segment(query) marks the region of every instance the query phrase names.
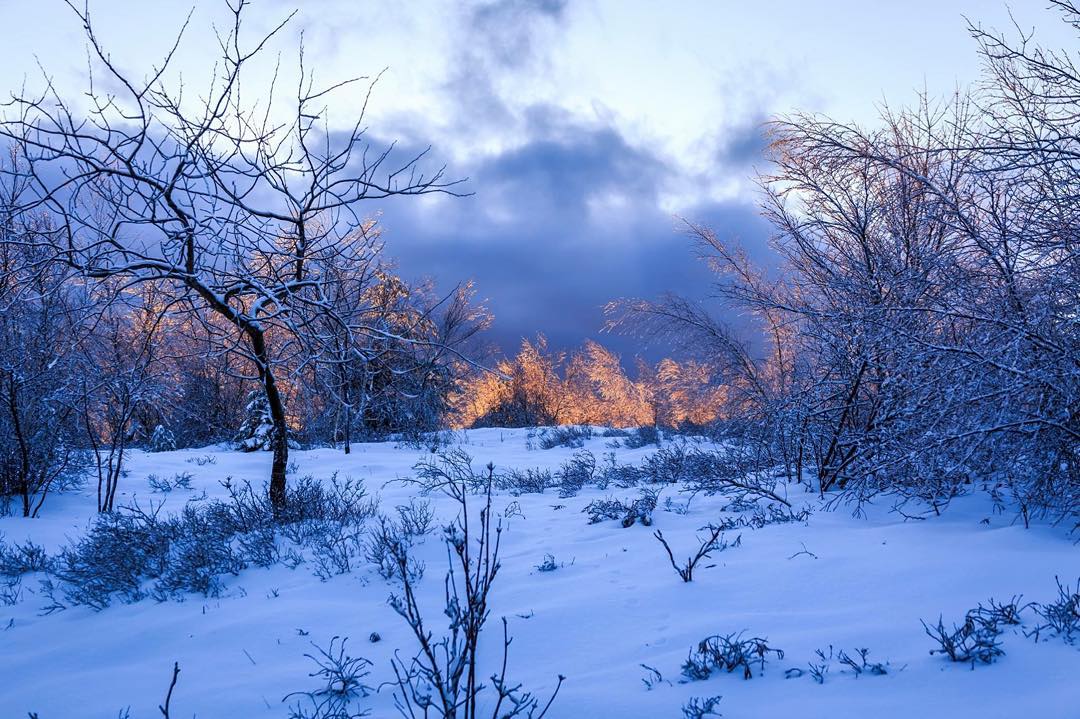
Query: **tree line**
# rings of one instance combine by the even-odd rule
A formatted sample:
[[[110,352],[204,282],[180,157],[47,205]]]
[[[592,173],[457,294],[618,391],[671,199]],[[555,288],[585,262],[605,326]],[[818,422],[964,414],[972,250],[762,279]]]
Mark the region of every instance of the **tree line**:
[[[12,148],[0,174],[0,387],[3,496],[20,498],[23,514],[34,515],[46,493],[91,466],[103,512],[112,508],[126,447],[191,445],[232,436],[245,447],[271,449],[270,499],[283,509],[288,453],[293,442],[349,444],[355,437],[463,426],[566,424],[693,426],[750,442],[793,480],[859,499],[887,490],[940,507],[975,482],[1031,513],[1080,513],[1080,139],[1080,73],[1070,53],[970,25],[984,68],[979,84],[942,101],[923,96],[912,108],[885,109],[872,129],[800,113],[769,122],[771,171],[761,178],[761,210],[773,229],[774,264],[759,268],[718,229],[687,223],[688,232],[716,272],[716,292],[727,308],[755,318],[754,334],[741,332],[679,295],[612,302],[607,329],[672,342],[680,356],[627,375],[617,357],[594,342],[567,356],[526,340],[517,356],[483,364],[475,340],[491,319],[466,284],[445,295],[399,278],[385,258],[370,202],[390,197],[459,192],[441,168],[425,171],[426,151],[402,157],[393,146],[372,146],[361,112],[346,131],[329,129],[328,96],[354,81],[318,87],[299,54],[293,86],[275,83],[253,103],[242,89],[249,68],[283,26],[243,43],[244,0],[235,0],[216,71],[195,102],[169,70],[172,51],[140,81],[113,65],[85,11],[78,11],[98,72],[109,78],[73,106],[47,83],[41,95],[18,94],[6,105],[0,133]],[[1058,0],[1062,19],[1080,33],[1080,8]]]

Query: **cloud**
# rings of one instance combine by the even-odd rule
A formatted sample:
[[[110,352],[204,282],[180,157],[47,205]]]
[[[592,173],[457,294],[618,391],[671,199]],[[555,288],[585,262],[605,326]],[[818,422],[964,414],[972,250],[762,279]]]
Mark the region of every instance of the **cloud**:
[[[490,338],[509,351],[523,338],[542,331],[556,347],[574,347],[587,337],[598,337],[603,322],[602,305],[618,297],[656,297],[669,289],[705,301],[710,293],[711,277],[672,217],[659,208],[663,186],[679,170],[645,147],[634,144],[612,126],[579,122],[552,107],[533,107],[529,112],[529,139],[519,146],[481,158],[465,169],[474,196],[433,200],[398,198],[385,206],[383,220],[388,253],[397,258],[404,275],[432,275],[443,287],[468,278],[476,279],[479,294],[489,299],[496,318]],[[758,255],[769,232],[754,207],[738,201],[702,203],[685,209],[687,218],[706,222],[724,236],[737,236]],[[629,355],[637,349],[631,340],[604,337],[602,341]]]
[[[482,137],[493,132],[505,133],[517,126],[521,119],[514,101],[506,97],[503,87],[508,84],[520,88],[528,85],[528,77],[546,67],[554,31],[566,22],[567,0],[498,0],[474,5],[466,14],[442,90],[451,114],[451,125],[458,134],[470,137]]]

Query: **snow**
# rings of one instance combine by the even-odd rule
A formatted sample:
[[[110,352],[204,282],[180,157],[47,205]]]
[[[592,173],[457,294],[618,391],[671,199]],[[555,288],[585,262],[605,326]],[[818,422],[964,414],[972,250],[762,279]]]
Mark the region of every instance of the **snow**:
[[[563,500],[555,493],[495,497],[498,508],[518,501],[521,515],[509,518],[502,539],[502,567],[492,592],[484,674],[493,671],[501,649],[498,617],[508,616],[512,635],[509,677],[546,700],[561,673],[567,678],[547,717],[678,717],[689,698],[724,695],[718,709],[727,717],[1037,717],[1069,719],[1080,716],[1080,649],[1057,639],[1037,643],[1015,630],[1003,635],[1004,656],[993,665],[970,668],[933,655],[919,619],[959,622],[967,610],[990,598],[1047,601],[1055,594],[1054,575],[1071,582],[1080,574],[1079,549],[1064,529],[1037,524],[1026,530],[979,495],[958,499],[942,516],[907,522],[884,502],[855,519],[846,508],[825,512],[815,496],[794,488],[788,498],[815,509],[808,521],[741,531],[742,542],[697,568],[692,583],[681,583],[651,532],[661,528],[678,559],[696,550],[695,531],[719,517],[724,499],[695,496],[686,515],[663,510],[664,496],[683,501],[676,488],[665,489],[652,528],[607,522],[590,526],[581,510],[591,499],[612,495],[636,496],[635,490],[590,489]],[[285,694],[315,688],[305,654],[336,635],[349,636],[348,650],[375,663],[365,681],[374,686],[393,679],[389,661],[395,647],[409,657],[415,648],[409,629],[385,601],[395,587],[369,567],[322,582],[304,565],[292,570],[279,565],[226,578],[227,592],[216,600],[194,595],[182,602],[115,603],[100,613],[80,606],[42,617],[34,578],[24,578],[24,600],[0,611],[0,716],[113,718],[127,706],[134,718],[159,716],[174,660],[182,668],[172,703],[174,717],[286,717]],[[225,494],[218,482],[228,476],[261,484],[268,473],[270,455],[213,448],[132,455],[117,503],[161,501],[173,512],[192,496]],[[296,476],[330,477],[332,473],[363,480],[386,509],[407,502],[417,489],[398,482],[426,452],[383,444],[355,444],[351,455],[329,449],[292,452]],[[786,652],[751,680],[728,674],[680,684],[680,666],[699,639],[743,630]],[[80,492],[50,498],[40,519],[1,518],[0,528],[9,543],[30,538],[54,551],[84,531],[95,510],[91,486]],[[558,468],[574,451],[529,449],[526,430],[486,429],[457,435],[477,466]],[[824,683],[783,676],[789,667],[803,668],[831,645],[837,649],[870,648],[870,659],[889,663],[889,675],[853,677],[835,662]],[[438,532],[429,534],[416,551],[427,567],[420,585],[432,628],[439,632],[446,554]],[[190,472],[192,489],[152,495],[145,477]],[[390,685],[357,704],[378,717],[395,717]],[[655,448],[616,451],[619,462],[636,463]],[[666,681],[648,690],[641,663],[658,669]],[[451,519],[449,499],[430,497],[442,521]],[[598,436],[585,444],[599,458],[611,449]],[[563,567],[546,573],[536,569],[548,553]]]

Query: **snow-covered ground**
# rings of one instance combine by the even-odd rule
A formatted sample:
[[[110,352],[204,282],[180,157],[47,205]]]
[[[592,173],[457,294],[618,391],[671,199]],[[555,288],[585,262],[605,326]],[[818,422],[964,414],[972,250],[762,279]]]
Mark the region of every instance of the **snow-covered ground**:
[[[675,487],[664,490],[653,528],[612,521],[590,525],[581,510],[592,499],[611,495],[635,497],[636,490],[589,489],[564,500],[555,493],[495,497],[497,506],[520,503],[502,538],[502,567],[492,591],[485,674],[493,672],[501,647],[498,617],[508,616],[512,635],[509,678],[545,698],[561,673],[567,678],[548,717],[680,717],[689,698],[724,695],[717,709],[726,717],[980,717],[1080,718],[1080,648],[1058,640],[1034,642],[1018,630],[1003,634],[1004,657],[990,666],[955,665],[935,654],[919,620],[961,621],[965,611],[990,598],[1047,601],[1056,595],[1054,576],[1073,582],[1080,573],[1080,549],[1062,528],[1018,525],[1011,514],[995,514],[987,497],[975,495],[957,500],[942,516],[907,522],[884,501],[854,519],[849,510],[823,511],[814,495],[792,491],[791,502],[814,510],[808,521],[741,530],[741,545],[718,554],[686,584],[675,574],[652,530],[660,528],[678,556],[693,553],[695,531],[720,517],[724,499],[695,496],[685,514],[663,509],[664,496],[685,502]],[[189,595],[186,601],[114,603],[102,612],[76,606],[43,617],[34,577],[25,577],[22,601],[0,609],[0,717],[113,718],[127,706],[132,718],[158,717],[174,660],[182,668],[172,701],[172,717],[287,717],[286,693],[314,688],[306,653],[337,635],[350,637],[348,651],[374,662],[366,681],[373,686],[393,680],[389,661],[395,648],[408,657],[416,648],[408,627],[386,602],[395,587],[369,566],[320,582],[304,564],[293,570],[281,565],[231,575],[220,598]],[[220,480],[228,476],[262,485],[270,456],[207,449],[132,455],[117,504],[165,500],[165,511],[175,511],[194,495],[222,496]],[[417,489],[398,482],[425,453],[388,444],[355,445],[351,456],[329,449],[293,452],[294,477],[338,475],[363,480],[386,509],[407,502]],[[691,647],[708,635],[743,631],[785,651],[750,681],[732,673],[681,684],[680,667]],[[50,498],[40,519],[0,518],[0,529],[9,544],[30,538],[53,551],[84,532],[95,511],[90,489]],[[491,429],[460,433],[459,440],[478,466],[557,469],[573,449],[528,449],[526,431]],[[815,650],[870,648],[870,659],[890,664],[888,675],[854,677],[835,661],[822,685],[808,677],[785,678],[785,670],[816,661]],[[417,550],[427,567],[420,584],[432,627],[439,632],[446,554],[439,532],[432,532]],[[191,472],[192,492],[151,493],[147,475],[169,476]],[[358,704],[377,717],[396,717],[389,685]],[[656,447],[616,451],[621,463],[636,463]],[[451,501],[432,495],[440,520],[450,520]],[[664,679],[648,690],[642,663],[658,670]],[[585,444],[599,457],[610,450],[598,436]],[[548,553],[562,566],[553,572],[537,571]],[[208,455],[216,461],[200,465],[191,460]]]

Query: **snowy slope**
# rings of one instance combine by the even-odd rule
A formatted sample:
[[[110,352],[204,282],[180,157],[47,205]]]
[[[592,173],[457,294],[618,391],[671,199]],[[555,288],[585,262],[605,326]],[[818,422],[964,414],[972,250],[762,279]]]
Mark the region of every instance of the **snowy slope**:
[[[1055,594],[1054,575],[1073,581],[1080,573],[1080,550],[1060,528],[1037,526],[1025,530],[978,495],[959,500],[940,517],[908,522],[882,504],[856,520],[846,509],[814,512],[808,521],[741,531],[741,546],[722,552],[687,585],[677,577],[650,528],[609,522],[590,525],[580,510],[592,499],[609,495],[636,496],[634,490],[588,490],[565,500],[554,494],[496,497],[498,507],[517,501],[522,515],[508,519],[486,650],[493,669],[501,648],[497,617],[508,616],[511,630],[510,678],[543,697],[554,688],[558,673],[568,677],[548,717],[679,717],[688,698],[724,695],[718,707],[725,717],[1037,717],[1080,718],[1080,649],[1058,640],[1035,643],[1018,631],[1005,633],[1001,661],[973,669],[933,656],[919,619],[960,621],[965,611],[990,598],[1048,601]],[[396,647],[406,656],[415,649],[409,629],[385,602],[394,587],[369,567],[322,582],[303,565],[293,570],[280,565],[228,577],[225,595],[215,600],[193,595],[183,602],[116,603],[101,612],[78,606],[43,617],[34,577],[25,578],[23,600],[0,611],[0,719],[36,712],[41,719],[112,718],[129,705],[131,717],[157,717],[174,660],[182,667],[173,702],[173,717],[286,717],[285,694],[313,688],[305,653],[336,635],[350,636],[349,650],[374,662],[368,684],[391,681],[389,658]],[[165,511],[175,511],[192,495],[220,496],[223,477],[263,482],[270,456],[204,449],[132,456],[118,503],[165,499]],[[406,476],[422,453],[388,444],[356,445],[351,455],[328,449],[293,453],[298,475],[327,478],[334,472],[364,481],[387,508],[407,501],[416,489],[390,480]],[[786,652],[752,680],[726,675],[680,684],[680,667],[690,648],[706,636],[745,630]],[[52,498],[40,519],[1,518],[0,529],[9,543],[30,538],[54,551],[86,529],[95,505],[88,491]],[[557,468],[573,451],[529,449],[524,430],[474,430],[459,436],[477,466]],[[854,677],[835,662],[823,685],[806,676],[786,679],[785,669],[806,666],[831,645],[837,649],[868,647],[871,659],[889,662],[889,675]],[[685,515],[658,508],[654,519],[679,557],[695,550],[694,531],[720,516],[720,498],[695,497]],[[427,567],[421,585],[436,630],[447,556],[437,531],[418,550]],[[191,472],[193,492],[151,493],[146,476]],[[377,717],[396,717],[389,685],[360,704]],[[658,669],[665,681],[648,690],[641,663]],[[655,448],[617,451],[619,462],[633,463]],[[794,505],[818,506],[817,499],[799,489],[789,496]],[[565,566],[547,573],[536,569],[548,553]],[[449,500],[432,496],[441,519],[448,520]],[[585,444],[599,457],[610,450],[596,437]],[[201,466],[190,460],[209,455],[216,461]],[[662,495],[685,501],[673,487]]]

